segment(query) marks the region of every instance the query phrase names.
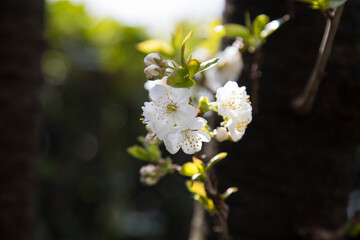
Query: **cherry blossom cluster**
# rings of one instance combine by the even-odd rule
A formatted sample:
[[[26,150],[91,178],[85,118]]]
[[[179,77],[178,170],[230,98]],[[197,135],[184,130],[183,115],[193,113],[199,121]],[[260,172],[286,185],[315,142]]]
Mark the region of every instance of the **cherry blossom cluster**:
[[[247,126],[250,122],[252,118],[251,114],[252,108],[245,87],[239,87],[235,81],[228,81],[225,86],[217,88],[215,102],[206,102],[208,107],[206,111],[202,108],[196,109],[197,104],[192,101],[195,97],[191,87],[176,88],[168,84],[169,77],[173,76],[176,69],[176,63],[171,68],[169,63],[164,61],[159,53],[150,53],[145,57],[144,62],[147,67],[145,69],[145,74],[148,80],[144,87],[149,91],[150,101],[145,103],[142,108],[143,112],[143,116],[142,120],[148,131],[147,139],[155,141],[162,141],[170,154],[176,154],[180,149],[187,154],[193,154],[201,150],[203,142],[209,142],[212,136],[219,141],[229,140],[236,141],[240,140],[244,134]],[[216,112],[223,117],[222,126],[212,131],[203,117],[198,116],[198,113],[202,114],[209,110]],[[235,44],[218,55],[231,59],[235,56],[235,61],[239,64],[239,49]],[[231,77],[236,79],[241,70],[238,66]],[[229,66],[234,69],[234,64],[224,64],[224,67]],[[215,67],[208,71],[218,71]],[[222,86],[224,82],[219,82],[217,86]],[[200,98],[201,102],[205,98]]]

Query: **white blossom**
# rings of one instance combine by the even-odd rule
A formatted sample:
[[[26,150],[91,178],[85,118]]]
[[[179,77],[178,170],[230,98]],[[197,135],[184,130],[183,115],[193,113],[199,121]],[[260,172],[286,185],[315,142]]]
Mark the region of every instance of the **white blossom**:
[[[214,131],[214,133],[215,139],[219,141],[220,142],[222,142],[228,139],[228,133],[226,128],[224,127],[217,127]]]
[[[171,154],[175,154],[181,148],[185,154],[193,154],[201,150],[202,146],[202,142],[210,142],[211,138],[208,133],[199,130],[205,126],[207,122],[204,118],[197,117],[192,121],[188,123],[187,127],[182,126],[186,128],[176,127],[172,133],[168,134],[166,138],[164,139],[164,143],[166,148]]]
[[[191,92],[189,89],[183,88],[171,88],[169,91],[165,86],[159,85],[155,85],[150,91],[150,96],[151,102],[145,102],[145,106],[143,108],[144,122],[150,130],[154,136],[161,140],[162,140],[176,127],[181,127],[194,119],[196,115],[196,108],[189,104]]]
[[[232,81],[228,81],[224,87],[218,89],[216,95],[218,106],[218,113],[226,119],[226,126],[233,141],[237,141],[241,139],[245,132],[247,125],[251,122],[252,118],[252,108],[249,100],[249,96],[247,95],[245,87],[238,87],[237,83]]]
[[[226,126],[229,130],[229,134],[232,140],[235,141],[239,141],[243,136],[247,127],[251,120],[251,113],[250,116],[246,117],[244,115],[243,119],[232,119],[230,118],[227,122]]]
[[[222,87],[217,90],[216,97],[218,105],[218,109],[219,115],[236,119],[241,118],[245,114],[247,118],[249,113],[251,114],[252,108],[249,101],[249,97],[246,92],[246,88],[243,86],[239,88],[237,83],[233,81],[229,81]]]
[[[170,87],[167,83],[168,76],[166,76],[162,78],[157,80],[149,80],[144,84],[144,88],[148,91],[150,91],[153,87],[157,85],[161,85],[165,86],[169,91],[171,87],[171,85]]]
[[[215,92],[218,88],[223,86],[227,81],[236,81],[240,75],[242,71],[243,67],[243,62],[239,48],[239,44],[235,41],[233,45],[227,47],[222,51],[218,53],[216,57],[219,57],[220,59],[216,67],[212,68],[205,72],[208,87]]]

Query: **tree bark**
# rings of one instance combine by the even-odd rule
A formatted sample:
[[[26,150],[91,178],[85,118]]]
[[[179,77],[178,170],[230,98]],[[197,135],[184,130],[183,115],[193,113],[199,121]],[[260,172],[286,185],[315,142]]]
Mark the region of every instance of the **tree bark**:
[[[309,227],[318,227],[335,229],[346,221],[346,206],[356,168],[356,150],[360,145],[360,86],[359,82],[360,72],[360,52],[359,43],[360,29],[357,23],[360,21],[360,1],[356,0],[350,1],[346,4],[326,69],[326,74],[321,83],[311,112],[305,116],[296,115],[291,106],[291,101],[302,93],[316,58],[326,20],[320,11],[311,10],[305,3],[276,0],[227,0],[224,16],[225,23],[244,23],[244,13],[249,10],[252,19],[263,13],[269,15],[272,20],[290,13],[293,18],[267,39],[267,43],[262,47],[262,73],[259,84],[258,113],[254,115],[242,140],[234,146],[230,143],[222,144],[221,149],[229,152],[226,164],[220,164],[217,169],[220,187],[239,186],[239,193],[229,198],[228,203],[230,207],[229,230],[234,239],[251,240],[275,239],[280,240],[302,239],[301,232]],[[238,85],[246,85],[251,94],[250,66],[253,56],[244,54],[245,68]]]
[[[37,161],[39,145],[39,129],[41,112],[40,101],[40,89],[42,81],[40,66],[40,61],[43,44],[42,34],[43,26],[44,2],[40,0],[19,1],[15,0],[7,0],[0,3],[0,126],[0,233],[1,239],[15,240],[19,239],[28,240],[33,238],[34,232],[36,207],[36,187]]]

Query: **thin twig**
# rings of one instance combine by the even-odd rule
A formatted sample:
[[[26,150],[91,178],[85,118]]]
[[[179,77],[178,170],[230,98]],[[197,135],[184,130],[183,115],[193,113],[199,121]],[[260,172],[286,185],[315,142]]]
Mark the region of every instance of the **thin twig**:
[[[343,4],[334,10],[335,13],[332,17],[332,14],[327,14],[326,26],[318,54],[317,59],[304,91],[302,95],[294,100],[293,99],[292,105],[295,111],[299,113],[304,114],[310,112],[320,83],[324,76],[324,72],[327,61],[330,55],[333,43],[341,17],[344,8]]]

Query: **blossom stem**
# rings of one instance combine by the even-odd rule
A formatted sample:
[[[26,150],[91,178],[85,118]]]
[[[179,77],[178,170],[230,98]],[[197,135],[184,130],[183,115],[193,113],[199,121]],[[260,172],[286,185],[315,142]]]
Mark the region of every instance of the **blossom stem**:
[[[303,114],[309,113],[311,109],[316,96],[319,85],[321,81],[325,74],[324,73],[327,61],[330,55],[333,43],[341,17],[345,5],[341,5],[332,12],[327,12],[326,24],[321,44],[318,53],[317,59],[314,66],[311,74],[308,80],[304,91],[302,95],[294,100],[293,99],[292,105],[293,109],[298,113]]]

